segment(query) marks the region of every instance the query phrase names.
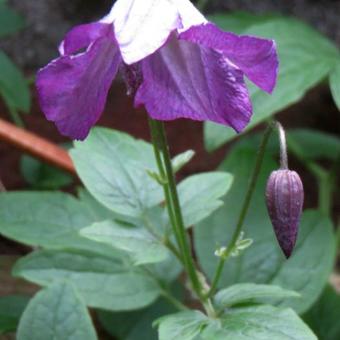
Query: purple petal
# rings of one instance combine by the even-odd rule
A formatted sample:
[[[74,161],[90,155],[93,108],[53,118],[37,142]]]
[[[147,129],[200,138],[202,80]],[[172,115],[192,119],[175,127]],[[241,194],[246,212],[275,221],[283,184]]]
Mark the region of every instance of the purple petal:
[[[241,36],[220,30],[216,25],[210,23],[192,27],[188,30],[180,34],[180,39],[187,40],[219,51],[235,65],[241,69],[252,82],[262,89],[270,93],[272,92],[275,86],[278,72],[278,60],[275,42],[271,40],[247,36]]]
[[[225,60],[221,54],[217,52],[186,41],[180,41],[173,37],[164,47],[141,62],[144,80],[135,97],[135,106],[144,104],[148,112],[153,118],[161,120],[171,120],[183,117],[201,121],[208,120],[230,126],[239,132],[248,124],[251,114],[251,104],[246,86],[243,77],[243,73]]]
[[[73,56],[63,56],[53,61],[44,68],[39,71],[37,78],[37,86],[41,107],[48,120],[54,121],[61,133],[74,139],[84,139],[88,134],[90,129],[97,121],[104,108],[108,91],[113,80],[117,72],[121,59],[119,52],[112,33],[97,40],[90,46],[86,52]]]
[[[97,22],[93,23],[87,24],[77,26],[67,33],[64,39],[59,48],[60,55],[70,55],[77,52],[82,48],[86,48],[93,42],[103,36],[109,35],[111,30],[113,33],[113,28],[112,24],[108,24]]]

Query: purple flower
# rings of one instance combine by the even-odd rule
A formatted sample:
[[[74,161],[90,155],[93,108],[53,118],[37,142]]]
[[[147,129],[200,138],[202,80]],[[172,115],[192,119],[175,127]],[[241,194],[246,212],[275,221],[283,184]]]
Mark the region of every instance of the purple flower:
[[[54,121],[61,133],[76,139],[84,139],[103,111],[110,86],[118,72],[121,71],[127,83],[129,92],[135,95],[134,102],[136,107],[144,105],[150,116],[159,120],[171,120],[183,117],[203,121],[207,120],[233,127],[239,133],[248,123],[252,113],[252,106],[244,79],[244,74],[260,88],[270,93],[274,88],[277,76],[278,62],[274,41],[248,36],[240,36],[222,31],[203,17],[188,0],[118,0],[108,15],[98,22],[77,26],[68,33],[59,48],[60,56],[38,72],[37,85],[41,107],[48,120]]]

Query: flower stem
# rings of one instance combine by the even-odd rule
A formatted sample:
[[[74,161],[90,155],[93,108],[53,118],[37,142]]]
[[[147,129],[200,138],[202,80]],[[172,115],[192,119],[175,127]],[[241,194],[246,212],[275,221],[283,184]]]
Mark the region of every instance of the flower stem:
[[[228,246],[225,255],[221,257],[210,289],[206,297],[211,297],[214,293],[218,285],[221,275],[223,271],[224,264],[226,260],[229,256],[235,246],[241,232],[243,224],[249,208],[252,196],[256,187],[256,185],[260,172],[265,152],[266,146],[273,128],[272,122],[270,122],[267,127],[264,133],[257,155],[256,161],[245,197],[243,203],[237,223],[229,245]]]
[[[278,130],[280,147],[280,165],[281,169],[288,169],[288,165],[287,146],[285,132],[283,126],[277,121],[276,120],[275,124]]]
[[[163,189],[170,222],[172,226],[176,225],[175,215],[173,209],[171,202],[171,199],[169,185],[163,163],[160,148],[161,148],[160,141],[160,136],[156,121],[150,118],[149,119],[149,124],[151,135],[154,152],[155,157],[159,173],[163,181]],[[180,245],[180,237],[176,228],[173,227],[173,229],[177,243]]]
[[[164,127],[163,123],[150,118],[149,121],[156,159],[160,174],[165,180],[163,185],[168,212],[170,221],[172,225],[178,245],[182,254],[184,265],[190,279],[193,289],[200,298],[201,294],[201,286],[192,256],[190,246],[187,237],[179,201],[175,180]]]
[[[142,219],[144,223],[145,227],[155,238],[172,252],[179,261],[183,264],[183,260],[180,253],[176,247],[171,241],[168,237],[163,238],[159,236],[159,235],[154,232],[155,228],[152,223],[146,215],[143,215]]]

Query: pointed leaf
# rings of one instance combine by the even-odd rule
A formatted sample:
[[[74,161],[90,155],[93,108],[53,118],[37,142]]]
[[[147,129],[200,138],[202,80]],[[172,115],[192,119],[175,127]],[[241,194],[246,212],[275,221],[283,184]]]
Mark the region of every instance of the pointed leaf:
[[[261,284],[245,283],[233,285],[220,291],[216,294],[214,299],[216,304],[223,308],[230,307],[234,305],[245,303],[263,303],[265,304],[272,301],[275,301],[290,297],[299,297],[300,295],[296,292],[284,289],[278,286]]]
[[[70,195],[59,192],[10,192],[10,193],[0,193],[0,233],[5,236],[16,241],[33,246],[40,246],[45,248],[60,249],[75,249],[86,250],[109,256],[115,256],[114,252],[111,247],[80,237],[79,230],[95,222],[96,220],[84,204],[80,202]]]
[[[21,318],[18,329],[17,340],[45,340],[49,339],[60,340],[96,340],[97,338],[90,316],[82,299],[78,294],[75,288],[69,282],[57,282],[37,293],[28,305]]]
[[[340,295],[330,286],[326,286],[325,290],[318,300],[313,306],[303,317],[306,322],[317,335],[318,335],[319,339],[332,340],[336,340],[340,339],[340,325],[339,321],[340,309]]]
[[[116,213],[132,217],[138,217],[142,214],[144,210],[157,204],[163,199],[162,187],[157,183],[147,174],[147,170],[156,171],[157,170],[151,145],[141,140],[137,140],[124,133],[103,128],[94,128],[85,142],[75,142],[75,148],[71,150],[71,156],[76,167],[78,174],[88,190],[98,201]]]
[[[205,340],[246,340],[252,339],[261,340],[267,340],[271,339],[280,340],[318,340],[305,323],[297,316],[293,310],[289,309],[281,309],[269,306],[260,306],[258,307],[240,308],[231,310],[221,318],[219,325],[217,322],[211,324],[203,331],[202,338]]]
[[[194,157],[195,153],[193,150],[188,150],[176,156],[172,159],[172,163],[173,169],[175,173],[177,172],[188,163],[190,162],[193,157]]]
[[[195,339],[202,331],[206,325],[210,321],[203,313],[199,311],[192,310],[170,315],[158,319],[155,323],[158,327],[159,340],[188,340]]]
[[[139,228],[125,228],[113,221],[103,221],[81,230],[81,235],[89,239],[109,245],[116,249],[123,250],[130,254],[134,263],[138,265],[142,264],[160,262],[166,259],[169,254],[164,245],[147,231]]]
[[[226,172],[209,172],[205,173],[197,174],[187,178],[180,183],[178,187],[178,191],[183,213],[184,222],[186,226],[191,226],[204,219],[224,203],[219,199],[227,193],[231,186],[233,180],[233,176]]]
[[[334,99],[334,101],[340,111],[340,62],[338,62],[335,67],[333,71],[330,75],[330,86],[332,95]]]
[[[156,300],[160,293],[160,289],[156,281],[139,270],[135,270],[130,266],[122,261],[110,259],[105,257],[94,256],[91,254],[70,253],[53,251],[40,251],[29,255],[17,262],[13,270],[13,274],[27,280],[44,286],[61,279],[66,279],[72,282],[84,299],[88,306],[117,311],[131,310],[144,307]]]
[[[13,109],[22,111],[26,113],[29,111],[31,102],[30,93],[29,88],[27,82],[24,77],[20,70],[13,63],[6,54],[0,51],[0,94],[3,98],[5,102],[8,107]]]

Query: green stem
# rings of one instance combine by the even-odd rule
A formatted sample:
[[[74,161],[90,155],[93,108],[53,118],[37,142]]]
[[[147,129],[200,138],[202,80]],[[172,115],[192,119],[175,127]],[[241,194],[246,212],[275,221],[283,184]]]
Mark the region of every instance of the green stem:
[[[206,296],[209,297],[213,295],[218,285],[221,275],[223,271],[224,264],[226,260],[229,256],[235,246],[241,232],[243,224],[249,208],[252,196],[256,187],[256,185],[260,172],[265,152],[266,146],[273,128],[272,122],[270,122],[267,127],[264,133],[258,152],[255,164],[249,184],[235,229],[230,242],[223,257],[221,257],[210,289]]]
[[[226,259],[225,257],[221,257],[218,264],[213,280],[210,288],[208,293],[207,293],[206,297],[211,297],[214,293],[216,289],[221,276],[223,271],[224,266]]]
[[[162,159],[160,149],[160,141],[159,143],[160,137],[159,130],[157,126],[157,122],[149,117],[149,124],[151,135],[154,152],[155,157],[159,173],[161,177],[164,184],[162,184],[165,200],[166,205],[171,225],[174,226],[176,223],[175,219],[175,215],[171,204],[171,200],[170,191],[167,178]],[[180,237],[178,233],[177,228],[173,228],[173,229],[177,243],[180,245]]]
[[[182,264],[184,264],[180,253],[174,244],[167,238],[168,239],[163,240],[163,244],[171,251]]]
[[[176,247],[171,241],[169,238],[163,238],[159,236],[159,235],[155,233],[155,229],[153,225],[149,219],[146,215],[142,215],[144,216],[142,217],[145,227],[156,239],[170,250],[182,264],[183,262],[183,260],[180,253]]]
[[[286,137],[285,132],[281,124],[277,121],[276,120],[275,124],[277,128],[279,136],[280,150],[280,168],[286,170],[288,169],[288,163],[287,148]]]
[[[10,106],[9,107],[9,112],[12,119],[16,126],[21,127],[19,128],[24,128],[25,126],[25,125],[20,115],[16,109]]]
[[[188,307],[187,307],[177,299],[166,291],[167,290],[162,290],[161,293],[162,296],[169,302],[179,310],[181,311],[188,310]]]
[[[208,316],[211,318],[217,318],[217,315],[215,310],[211,301],[212,300],[208,298],[204,303],[203,301],[203,305],[206,311]]]
[[[177,242],[182,254],[184,265],[194,290],[199,297],[201,296],[201,286],[192,256],[184,224],[177,191],[172,165],[163,123],[149,118],[151,133],[153,140],[155,155],[160,174],[165,180],[163,186],[165,194],[166,203],[168,210],[170,221],[172,225]],[[160,156],[160,155],[161,153],[163,157],[163,163]]]

